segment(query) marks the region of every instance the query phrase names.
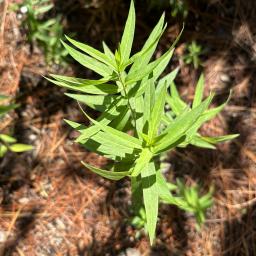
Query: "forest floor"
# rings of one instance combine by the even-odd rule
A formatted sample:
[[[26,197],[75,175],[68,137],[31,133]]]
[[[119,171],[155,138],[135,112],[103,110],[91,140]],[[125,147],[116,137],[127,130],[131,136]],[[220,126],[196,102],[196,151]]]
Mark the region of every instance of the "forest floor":
[[[207,214],[207,219],[200,233],[196,230],[194,217],[175,208],[161,205],[155,245],[151,249],[145,235],[135,229],[129,224],[130,212],[130,183],[126,180],[111,182],[97,176],[82,167],[81,160],[101,167],[107,160],[93,153],[87,152],[73,141],[77,134],[64,123],[64,118],[81,122],[85,121],[78,108],[76,103],[63,94],[64,90],[48,83],[42,76],[51,73],[88,77],[92,75],[74,63],[67,68],[50,67],[45,64],[42,52],[37,48],[33,50],[26,41],[24,33],[16,14],[8,9],[6,0],[0,4],[0,92],[10,95],[18,95],[17,101],[21,106],[0,123],[0,130],[5,130],[11,124],[19,141],[34,145],[33,151],[17,155],[9,153],[0,162],[0,255],[46,256],[51,255],[152,255],[184,255],[188,256],[211,255],[250,256],[256,255],[256,79],[255,71],[256,65],[256,4],[252,1],[215,1],[201,6],[190,3],[184,31],[167,72],[180,65],[180,72],[177,79],[177,85],[182,97],[188,101],[192,99],[196,82],[201,72],[205,74],[206,95],[212,90],[217,94],[215,105],[225,101],[231,88],[233,92],[230,102],[223,112],[211,122],[203,126],[202,132],[208,135],[221,135],[231,133],[239,133],[240,137],[231,142],[219,145],[216,150],[197,149],[192,147],[171,151],[166,161],[169,165],[168,179],[172,180],[178,177],[183,177],[189,185],[199,181],[205,189],[214,184],[214,204]],[[120,35],[127,13],[129,1],[91,1],[98,6],[82,8],[77,0],[74,8],[70,8],[73,2],[68,0],[64,3],[56,0],[56,8],[64,13],[66,18],[65,31],[75,32],[77,38],[97,47],[102,40],[110,42],[111,47],[115,45]],[[139,48],[161,14],[161,10],[145,12],[143,3],[137,1],[137,25],[135,50]],[[181,57],[184,53],[185,43],[196,39],[205,49],[200,68],[195,70],[191,65],[185,65]],[[174,39],[182,27],[182,22],[172,18],[166,9],[168,26],[156,55],[161,54]]]

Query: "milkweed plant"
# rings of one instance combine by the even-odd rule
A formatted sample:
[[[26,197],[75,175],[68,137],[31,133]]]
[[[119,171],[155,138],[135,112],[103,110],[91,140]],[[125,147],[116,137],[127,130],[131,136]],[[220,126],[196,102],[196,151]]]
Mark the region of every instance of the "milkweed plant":
[[[88,150],[108,158],[111,162],[109,170],[100,169],[85,162],[81,162],[86,168],[103,177],[115,181],[127,177],[131,180],[132,202],[132,210],[135,216],[143,210],[145,212],[144,225],[152,245],[154,241],[158,215],[159,203],[171,204],[194,214],[199,226],[204,222],[206,209],[212,205],[212,190],[200,197],[199,186],[188,187],[180,179],[175,183],[171,183],[166,180],[161,169],[160,156],[177,147],[185,147],[190,144],[198,147],[214,149],[215,144],[235,138],[237,134],[215,137],[202,136],[199,132],[201,125],[214,117],[223,109],[227,102],[215,108],[208,108],[214,97],[213,93],[203,100],[204,79],[202,75],[197,84],[193,101],[191,105],[183,101],[179,95],[174,82],[179,69],[177,68],[165,76],[161,76],[168,64],[173,54],[175,45],[179,39],[180,35],[164,54],[156,60],[151,60],[159,41],[166,28],[163,14],[142,48],[137,54],[131,55],[132,46],[135,28],[135,9],[132,1],[122,37],[117,50],[113,53],[104,41],[102,52],[90,46],[67,37],[69,44],[63,43],[64,47],[75,60],[85,67],[92,70],[101,77],[97,80],[91,80],[51,74],[47,79],[57,85],[68,89],[77,93],[66,93],[66,95],[78,101],[82,112],[91,123],[89,126],[68,120],[64,120],[80,134],[75,141]],[[80,103],[84,104],[102,114],[95,120],[82,109]]]
[[[19,143],[17,143],[17,139],[13,137],[8,134],[2,133],[1,129],[0,132],[0,158],[4,157],[4,156],[7,152],[8,151],[17,152],[15,153],[28,151],[33,149],[33,146],[25,144]],[[5,101],[10,99],[9,98],[9,97],[4,95],[0,95],[0,120],[10,111],[18,107],[18,105],[16,104],[4,104]]]

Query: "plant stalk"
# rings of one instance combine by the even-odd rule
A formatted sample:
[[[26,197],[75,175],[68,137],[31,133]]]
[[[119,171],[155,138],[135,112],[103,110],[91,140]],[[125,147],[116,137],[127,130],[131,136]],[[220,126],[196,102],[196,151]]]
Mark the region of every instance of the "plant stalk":
[[[121,75],[118,71],[118,77],[119,81],[121,84],[123,88],[125,97],[127,98],[128,103],[128,107],[130,108],[132,119],[134,120],[135,132],[137,132],[136,123],[136,115],[132,108],[129,97],[128,98],[128,94],[126,90],[125,84],[121,77]]]

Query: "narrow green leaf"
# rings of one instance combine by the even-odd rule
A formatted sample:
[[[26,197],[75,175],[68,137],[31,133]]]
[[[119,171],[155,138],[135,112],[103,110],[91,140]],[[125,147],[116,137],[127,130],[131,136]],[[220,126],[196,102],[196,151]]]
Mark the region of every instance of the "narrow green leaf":
[[[91,95],[77,94],[65,93],[65,95],[80,102],[85,104],[93,109],[94,109],[98,111],[103,112],[116,100],[118,96],[114,95]]]
[[[201,75],[196,86],[195,94],[193,102],[192,107],[193,108],[197,107],[202,101],[203,96],[204,82],[204,76],[202,73]]]
[[[115,62],[115,55],[113,53],[104,41],[102,43],[104,52],[108,58],[114,62]]]
[[[0,140],[1,140],[7,143],[14,143],[18,141],[15,139],[15,138],[5,134],[0,134]]]
[[[130,119],[131,113],[129,109],[130,108],[124,107],[122,111],[120,108],[120,113],[118,117],[119,118],[114,119],[110,124],[110,126],[116,129],[121,131],[125,131],[127,129],[125,129],[128,125]]]
[[[213,149],[217,148],[215,146],[205,140],[200,136],[197,135],[192,137],[191,141],[189,141],[189,143],[195,146],[203,148]]]
[[[176,204],[176,200],[175,199],[170,192],[170,190],[168,184],[160,171],[157,171],[156,176],[156,180],[158,188],[158,193],[160,198],[165,201],[168,201],[169,203]]]
[[[148,135],[142,132],[140,133],[139,134],[139,138],[143,140],[145,140],[143,141],[147,143],[145,144],[149,144],[149,142]]]
[[[127,62],[130,56],[133,40],[134,36],[135,26],[135,10],[133,0],[132,0],[130,6],[128,17],[126,22],[123,34],[120,45],[121,59],[121,64]]]
[[[77,85],[97,85],[104,84],[110,81],[111,80],[111,76],[106,77],[96,80],[85,79],[73,77],[57,75],[55,74],[50,74],[51,77],[58,81],[64,82],[73,83]]]
[[[148,63],[152,56],[154,52],[153,49],[155,50],[155,46],[156,47],[159,40],[166,27],[166,24],[162,30],[161,28],[164,17],[164,15],[163,14],[157,26],[153,31],[146,43],[145,46],[146,49],[142,49],[141,52],[137,53],[138,57],[136,59],[138,62],[140,61],[145,65],[143,66],[138,63],[135,66],[130,69],[129,74],[132,74],[142,70],[142,69],[146,68]],[[154,76],[156,81],[157,79],[163,71],[167,65],[171,57],[171,55],[168,60],[168,58],[164,58],[161,60],[162,62],[155,71],[153,78]],[[180,33],[169,49],[168,51],[173,52],[175,46],[179,40],[184,28],[184,24]],[[134,57],[135,58],[135,56],[131,57],[133,58]]]
[[[208,110],[202,115],[201,120],[205,122],[211,119],[216,116],[219,112],[221,112],[229,101],[231,97],[232,91],[230,91],[230,93],[227,99],[224,103],[219,106]]]
[[[159,127],[164,111],[165,102],[166,96],[166,86],[164,86],[159,93],[159,94],[156,100],[153,108],[151,114],[149,124],[149,131],[148,135],[149,137],[149,141],[152,142],[155,136],[156,138]]]
[[[38,25],[38,32],[43,32],[40,34],[45,33],[45,30],[48,29],[48,30],[52,29],[52,26],[56,23],[56,19],[55,18],[51,18],[53,19],[50,19],[44,22],[43,23]],[[45,37],[48,38],[49,41],[49,37]]]
[[[137,135],[141,132],[143,131],[143,116],[144,104],[144,100],[142,95],[140,97],[136,97],[132,98],[136,100],[133,101],[135,101],[135,105],[134,110],[136,111],[135,115],[136,121],[136,129]]]
[[[148,62],[152,56],[152,54],[148,59],[148,56],[145,54],[148,54],[149,50],[150,50],[154,47],[155,47],[158,42],[158,41],[163,33],[167,25],[165,23],[165,25],[161,31],[160,34],[157,35],[155,39],[155,33],[156,33],[160,32],[158,30],[160,26],[162,21],[164,21],[161,19],[164,19],[164,15],[163,14],[158,24],[158,26],[155,31],[153,29],[152,35],[153,33],[152,37],[149,38],[148,43],[150,45],[147,50],[142,50],[141,52],[146,55],[147,61],[146,63],[148,63]],[[169,51],[175,50],[174,49],[174,48],[179,40],[181,36],[184,29],[184,23],[181,31],[169,49]],[[138,54],[138,62],[141,59],[142,55]],[[131,74],[132,72],[135,71],[135,67],[134,70],[129,70]],[[152,50],[151,54],[155,53]],[[151,40],[153,40],[153,43],[151,43]],[[160,67],[159,65],[160,69],[161,69],[161,64]],[[138,69],[140,68],[136,69],[136,70],[140,70]],[[159,73],[158,77],[160,75]],[[169,63],[165,64],[166,65]]]
[[[151,80],[148,80],[149,85],[146,87],[145,92],[144,101],[143,118],[143,132],[147,134],[148,134],[149,128],[150,117],[155,103],[155,85],[153,79],[149,79]]]
[[[117,172],[109,171],[94,167],[82,161],[81,163],[87,168],[93,172],[105,178],[112,180],[119,180],[130,174],[130,172],[129,171],[125,172]]]
[[[66,35],[67,40],[79,49],[83,51],[92,57],[103,63],[104,63],[108,66],[111,66],[114,71],[115,69],[115,65],[113,61],[107,56],[103,53],[88,45],[83,43],[77,42],[79,41],[74,40],[67,36]]]
[[[132,84],[142,79],[154,71],[154,69],[161,68],[162,70],[162,64],[168,62],[173,54],[174,50],[173,49],[169,49],[168,51],[159,58],[156,60],[150,63],[142,70],[140,69],[132,71],[134,72],[129,72],[126,78],[126,85]],[[152,77],[154,77],[155,79],[154,72]]]
[[[167,88],[172,84],[177,75],[179,71],[179,67],[176,68],[171,72],[159,80],[156,92],[158,93],[163,85],[164,87],[166,83],[167,87]]]
[[[5,145],[0,144],[0,158],[4,156],[6,153],[8,149],[7,148]]]
[[[148,148],[144,148],[141,152],[138,158],[135,163],[134,169],[132,171],[131,176],[134,177],[138,176],[141,172],[144,167],[149,163],[153,156],[153,154]]]
[[[196,133],[203,123],[204,123],[210,120],[216,116],[219,112],[223,110],[223,109],[226,105],[230,98],[231,94],[231,91],[230,94],[226,102],[225,102],[219,106],[218,107],[206,110],[205,111],[199,118],[191,127],[187,132],[187,139],[190,140]]]
[[[157,183],[156,182],[156,171],[155,164],[152,160],[150,163],[145,166],[141,173],[142,180],[143,194],[143,198],[145,207],[146,215],[146,222],[147,220],[146,226],[149,236],[151,245],[153,244],[155,237],[155,233],[157,221],[158,211],[158,203],[159,205],[158,196],[159,196]]]
[[[131,73],[136,70],[138,70],[146,66],[149,62],[154,53],[160,38],[160,34],[161,35],[163,31],[164,19],[165,15],[163,14],[155,27],[151,33],[149,37],[145,43],[141,51],[144,53],[140,55],[140,58],[137,58],[132,66],[130,70]],[[134,58],[134,57],[135,56],[131,57]],[[147,52],[146,50],[147,48]]]
[[[74,49],[67,44],[62,41],[62,43],[70,55],[78,62],[82,65],[88,68],[104,77],[112,75],[113,71],[112,68],[111,68],[95,59],[84,54]]]
[[[206,100],[197,107],[189,112],[185,112],[175,119],[173,123],[168,127],[166,129],[163,134],[159,136],[159,138],[156,142],[154,148],[154,152],[157,153],[161,152],[180,139],[191,126],[196,121],[209,105],[212,100],[213,96],[214,95],[210,95]]]
[[[123,98],[119,97],[118,96],[117,100],[112,103],[106,111],[101,114],[101,115],[97,120],[97,121],[103,123],[101,124],[107,125],[117,118],[120,114],[124,108],[127,108],[127,100]],[[75,142],[82,143],[83,143],[94,134],[100,131],[100,127],[94,125],[88,128],[77,138]]]
[[[129,72],[131,73],[137,71],[135,70],[144,69],[147,65],[154,52],[152,49],[155,49],[160,38],[166,28],[167,25],[165,23],[165,25],[161,31],[157,31],[160,32],[159,34],[155,35],[156,31],[154,31],[152,32],[154,36],[155,37],[151,37],[149,41],[149,46],[148,46],[144,48],[139,52],[132,56],[127,63],[124,63],[121,67],[122,70],[127,66],[133,63],[141,61],[144,65],[143,67],[139,64],[134,67],[132,66],[131,70]],[[174,49],[174,48],[180,37],[183,31],[184,27],[184,24],[183,27],[180,33],[176,39],[173,43],[170,48],[170,50]],[[165,63],[167,64],[163,64],[163,70],[165,67],[164,65],[166,65],[169,63],[167,62]],[[160,64],[159,69],[161,69],[161,65]],[[156,28],[159,29],[159,28],[160,27]],[[158,76],[160,75],[159,73]],[[158,78],[157,76],[156,79]]]
[[[75,122],[71,120],[63,119],[65,122],[73,128],[80,132],[86,129],[88,128],[84,125],[76,122]]]
[[[66,88],[72,90],[90,94],[102,94],[100,95],[109,94],[115,94],[119,92],[119,90],[117,86],[116,85],[108,84],[89,85],[88,84],[82,85],[84,84],[77,84],[69,82],[63,81],[58,81],[48,78],[46,78],[46,79],[54,84],[58,85],[58,86]]]
[[[227,135],[215,137],[208,137],[202,136],[202,139],[207,142],[214,144],[227,141],[230,140],[231,140],[238,137],[240,135],[238,134],[229,134],[231,135]]]
[[[134,161],[139,154],[138,150],[127,146],[123,143],[106,134],[105,132],[100,131],[95,134],[82,143],[79,143],[88,150],[94,152],[103,156],[110,159],[118,161],[123,161],[127,162]]]
[[[114,139],[116,139],[120,143],[124,143],[127,147],[141,149],[142,147],[142,143],[138,139],[127,134],[123,132],[117,130],[109,126],[107,126],[103,124],[100,122],[98,122],[92,118],[87,114],[83,111],[83,112],[88,119],[96,126],[97,126],[106,133],[106,135],[110,136]]]
[[[138,216],[140,211],[143,206],[143,195],[142,184],[141,177],[140,175],[136,177],[131,177],[131,182],[132,200],[132,208],[135,216]]]
[[[17,143],[17,144],[10,145],[9,147],[11,151],[16,152],[22,152],[29,151],[33,149],[33,146],[30,145]]]
[[[89,128],[79,123],[68,120],[65,120],[65,122],[82,134],[86,132],[87,133],[91,133],[91,136],[75,141],[78,142],[84,147],[88,150],[92,151],[111,159],[114,160],[120,161],[122,158],[125,162],[130,161],[134,161],[135,158],[136,160],[137,155],[136,150],[134,150],[130,148],[123,144],[119,143],[119,141],[114,140],[108,136],[106,136],[104,132],[101,132],[99,128],[97,126],[93,126]],[[97,128],[95,129],[92,128]]]
[[[171,115],[167,115],[167,113],[165,113],[162,117],[162,121],[165,126],[169,126],[172,122],[173,123],[174,120]]]
[[[151,77],[155,80],[153,81],[157,81],[164,71],[168,65],[173,55],[174,51],[174,50],[175,49],[171,50],[171,54],[166,56],[166,57],[162,59],[160,63],[154,68],[153,73],[153,77]]]
[[[41,14],[43,14],[47,12],[53,8],[55,6],[52,4],[48,4],[50,5],[36,6],[38,7],[33,10],[34,11],[34,15],[37,16]],[[37,22],[36,20],[35,22]]]
[[[187,106],[187,105],[180,97],[178,91],[174,82],[172,82],[171,85],[171,96],[168,95],[166,98],[167,103],[169,104],[172,110],[177,116],[181,114]]]

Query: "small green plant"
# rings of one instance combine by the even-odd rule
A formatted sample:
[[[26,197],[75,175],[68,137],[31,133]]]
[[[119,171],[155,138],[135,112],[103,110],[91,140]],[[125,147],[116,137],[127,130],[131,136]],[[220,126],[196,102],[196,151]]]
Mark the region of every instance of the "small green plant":
[[[38,44],[43,49],[45,56],[46,62],[50,64],[65,64],[65,58],[68,54],[66,50],[61,46],[60,40],[63,36],[63,28],[61,22],[61,16],[59,15],[53,18],[45,20],[44,15],[50,11],[54,7],[50,0],[25,0],[20,4],[15,6],[15,9],[18,9],[24,16],[23,24],[27,31],[27,35],[28,41],[32,44]]]
[[[198,69],[201,64],[200,57],[203,53],[203,51],[202,46],[196,43],[196,41],[192,41],[192,43],[188,44],[186,48],[187,53],[185,54],[183,58],[186,64],[193,64],[194,68],[197,69]]]
[[[4,134],[0,132],[0,158],[2,158],[6,153],[9,150],[13,152],[22,152],[27,151],[33,149],[33,147],[29,145],[25,144],[17,143],[17,140],[13,137],[9,135],[5,134]],[[4,116],[5,114],[14,109],[19,105],[15,104],[12,104],[6,105],[0,105],[0,121]],[[8,97],[3,95],[0,95],[0,102],[2,102],[8,99]]]
[[[174,18],[175,17],[179,15],[183,17],[185,19],[187,17],[188,13],[188,6],[186,0],[170,0],[169,3],[170,1],[171,9],[172,9],[171,14]]]
[[[150,10],[151,9],[155,8],[160,9],[164,9],[171,8],[171,13],[172,17],[177,17],[178,15],[182,17],[184,19],[187,17],[188,13],[188,6],[186,0],[147,0],[147,4]]]
[[[178,67],[165,76],[160,77],[167,66],[173,54],[175,45],[179,37],[162,56],[155,60],[151,60],[160,38],[166,27],[163,15],[149,36],[140,52],[131,55],[132,46],[135,28],[135,11],[133,2],[131,2],[129,13],[118,49],[113,53],[103,41],[103,52],[97,50],[86,44],[78,42],[68,37],[66,38],[74,47],[63,42],[64,47],[74,59],[87,68],[91,69],[101,77],[97,80],[93,80],[56,75],[52,75],[48,80],[59,86],[78,92],[78,94],[72,93],[66,93],[66,95],[78,101],[82,112],[91,121],[91,125],[87,126],[69,120],[65,120],[68,124],[80,133],[76,141],[89,150],[104,156],[110,160],[110,170],[101,169],[82,162],[85,167],[97,174],[111,180],[119,180],[127,176],[131,180],[132,200],[132,210],[134,215],[140,217],[134,219],[133,224],[139,226],[144,225],[152,244],[154,240],[157,221],[159,203],[165,203],[174,205],[186,211],[194,213],[199,225],[204,221],[205,211],[212,203],[212,190],[205,195],[201,196],[198,187],[187,187],[179,180],[177,184],[167,182],[161,169],[160,157],[168,151],[173,150],[177,147],[184,147],[190,144],[201,147],[214,149],[216,143],[232,139],[238,136],[237,134],[215,137],[207,137],[200,135],[199,130],[202,124],[216,116],[224,107],[226,102],[218,107],[209,109],[209,106],[215,95],[211,94],[203,101],[203,76],[201,76],[197,85],[193,102],[191,106],[183,101],[180,97],[173,81],[178,73]],[[80,103],[84,104],[102,113],[96,120],[89,116],[82,108]]]
[[[145,210],[144,208],[140,208],[139,213],[138,211],[138,215],[136,215],[132,218],[131,223],[132,225],[138,229],[141,229],[145,227],[146,219],[146,215]]]
[[[177,180],[177,193],[180,197],[182,202],[180,208],[195,215],[197,222],[197,228],[199,229],[202,223],[204,223],[205,219],[205,211],[211,206],[213,202],[212,201],[213,187],[210,188],[209,192],[204,195],[201,198],[200,193],[200,187],[197,185],[189,187],[184,185],[184,182],[183,182],[178,179]]]

